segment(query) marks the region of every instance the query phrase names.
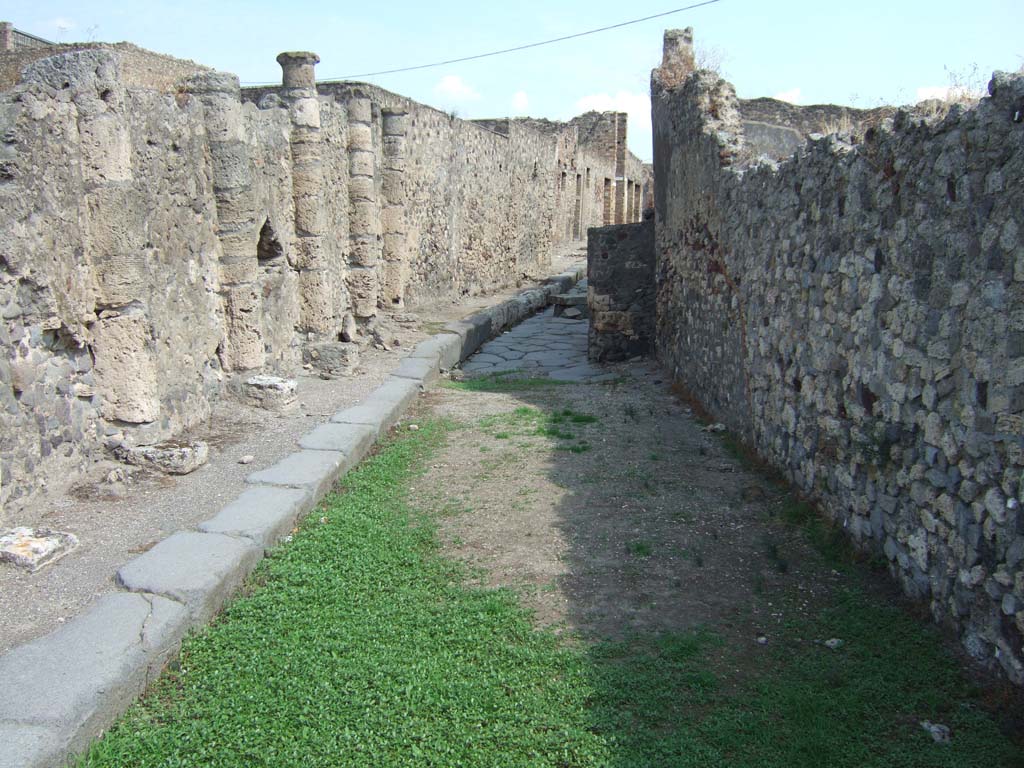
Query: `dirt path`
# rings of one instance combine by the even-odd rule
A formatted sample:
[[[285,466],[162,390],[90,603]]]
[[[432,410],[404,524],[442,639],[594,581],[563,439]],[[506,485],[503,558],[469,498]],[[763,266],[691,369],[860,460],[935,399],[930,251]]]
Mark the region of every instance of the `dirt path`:
[[[477,392],[441,387],[429,397],[433,414],[458,421],[461,430],[418,488],[420,503],[443,514],[443,539],[451,552],[482,571],[487,584],[515,588],[542,625],[587,637],[619,639],[640,632],[677,631],[708,625],[754,646],[793,612],[810,611],[842,576],[826,567],[797,533],[774,521],[785,493],[742,466],[672,395],[655,367],[619,366],[611,383],[548,385],[535,380],[518,392]],[[804,595],[803,601],[791,601],[792,593]]]

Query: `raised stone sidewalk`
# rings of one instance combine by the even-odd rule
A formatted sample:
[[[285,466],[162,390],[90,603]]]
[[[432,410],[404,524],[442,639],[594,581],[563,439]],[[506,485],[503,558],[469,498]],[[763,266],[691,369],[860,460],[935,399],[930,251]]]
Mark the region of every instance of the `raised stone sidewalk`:
[[[159,673],[187,631],[208,622],[271,546],[284,537],[338,480],[365,456],[377,438],[393,426],[428,384],[472,354],[491,337],[545,308],[550,298],[571,288],[582,275],[579,270],[563,273],[496,306],[444,327],[445,331],[419,344],[378,388],[357,405],[339,412],[300,439],[297,451],[246,478],[250,488],[193,531],[177,532],[119,569],[115,578],[124,591],[106,595],[59,629],[0,656],[0,768],[52,768],[83,749],[117,718]],[[607,375],[586,364],[586,322],[553,317],[549,309],[493,341],[465,368],[479,370],[526,370],[569,381],[596,381]]]

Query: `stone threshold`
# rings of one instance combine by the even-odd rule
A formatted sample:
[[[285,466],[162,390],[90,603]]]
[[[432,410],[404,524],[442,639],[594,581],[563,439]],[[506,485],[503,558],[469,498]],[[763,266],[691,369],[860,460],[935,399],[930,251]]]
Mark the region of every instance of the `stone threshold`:
[[[0,658],[0,768],[51,768],[87,748],[146,688],[178,650],[185,633],[208,623],[271,547],[288,535],[300,518],[309,513],[347,471],[356,466],[439,375],[462,362],[493,336],[531,316],[585,276],[582,264],[508,300],[445,326],[443,331],[417,345],[378,388],[358,404],[337,413],[299,439],[298,450],[269,467],[247,476],[248,488],[195,530],[178,531],[117,570],[116,580],[121,590],[103,597],[55,631],[10,650]]]

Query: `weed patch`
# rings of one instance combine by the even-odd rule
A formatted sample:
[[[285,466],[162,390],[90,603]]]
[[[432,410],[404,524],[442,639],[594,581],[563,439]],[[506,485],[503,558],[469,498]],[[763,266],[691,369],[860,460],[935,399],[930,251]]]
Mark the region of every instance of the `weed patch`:
[[[527,377],[514,371],[494,373],[458,380],[449,380],[442,382],[441,386],[447,388],[470,392],[513,392],[528,391],[563,386],[567,382],[541,377]]]

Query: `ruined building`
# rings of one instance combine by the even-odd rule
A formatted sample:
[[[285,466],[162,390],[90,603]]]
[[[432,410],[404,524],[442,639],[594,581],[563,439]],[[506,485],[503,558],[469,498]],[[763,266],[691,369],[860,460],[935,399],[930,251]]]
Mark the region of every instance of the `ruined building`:
[[[739,101],[732,86],[712,71],[694,71],[691,32],[666,32],[663,64],[652,75],[656,215],[653,222],[595,232],[590,241],[591,355],[611,359],[650,349],[711,414],[784,474],[863,550],[883,562],[908,595],[928,603],[936,620],[957,630],[970,655],[1024,684],[1024,299],[1024,76],[996,73],[977,106],[925,104],[913,110],[797,107],[770,100]]]
[[[241,90],[238,77],[122,44],[51,45],[18,37],[7,25],[0,59],[0,508],[8,513],[43,486],[74,474],[112,445],[148,445],[176,435],[208,418],[212,402],[255,373],[289,374],[307,361],[331,376],[349,369],[380,313],[509,286],[545,270],[552,244],[581,239],[589,226],[640,220],[642,196],[650,193],[649,176],[626,148],[626,115],[587,113],[565,124],[531,120],[464,121],[365,83],[316,84],[315,53],[281,53],[282,86]]]

